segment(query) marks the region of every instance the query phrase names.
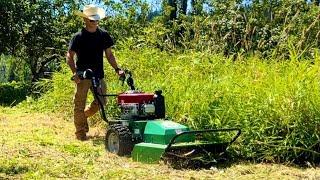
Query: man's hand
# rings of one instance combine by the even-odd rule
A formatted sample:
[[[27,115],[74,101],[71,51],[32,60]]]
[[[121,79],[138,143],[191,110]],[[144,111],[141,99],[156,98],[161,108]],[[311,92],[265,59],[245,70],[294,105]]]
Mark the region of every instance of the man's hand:
[[[115,69],[115,70],[119,77],[120,78],[118,79],[124,83],[126,76],[125,78],[125,73],[122,69],[118,68]]]
[[[77,73],[74,73],[73,79],[76,84],[80,83],[80,78]]]
[[[121,69],[120,68],[117,72],[117,73],[120,77],[125,76],[125,72]]]

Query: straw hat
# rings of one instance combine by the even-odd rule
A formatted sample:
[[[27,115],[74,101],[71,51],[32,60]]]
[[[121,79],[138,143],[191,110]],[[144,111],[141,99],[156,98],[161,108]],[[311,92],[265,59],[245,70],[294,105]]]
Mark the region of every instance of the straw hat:
[[[105,18],[105,13],[104,9],[100,8],[95,5],[91,5],[93,4],[89,5],[85,5],[82,12],[80,11],[76,11],[75,14],[81,17],[87,18],[91,20],[100,20],[104,18]]]

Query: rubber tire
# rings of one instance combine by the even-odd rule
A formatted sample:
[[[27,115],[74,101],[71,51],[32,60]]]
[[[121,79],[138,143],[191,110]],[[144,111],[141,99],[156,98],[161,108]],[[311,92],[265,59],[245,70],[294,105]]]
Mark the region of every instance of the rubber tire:
[[[133,148],[132,135],[132,134],[128,128],[129,127],[124,126],[120,124],[112,124],[114,125],[110,125],[106,132],[105,142],[105,146],[107,151],[111,152],[109,145],[108,142],[109,139],[111,134],[115,134],[118,138],[119,142],[119,148],[117,152],[112,152],[120,156],[130,155]]]

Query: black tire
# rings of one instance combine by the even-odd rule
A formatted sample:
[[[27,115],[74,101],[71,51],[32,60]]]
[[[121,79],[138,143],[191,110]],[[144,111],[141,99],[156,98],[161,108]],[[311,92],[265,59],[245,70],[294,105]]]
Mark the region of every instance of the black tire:
[[[120,156],[130,155],[133,148],[132,135],[132,134],[128,128],[129,127],[124,126],[120,124],[112,124],[114,125],[110,125],[106,132],[105,143],[106,150],[112,153],[116,154]]]

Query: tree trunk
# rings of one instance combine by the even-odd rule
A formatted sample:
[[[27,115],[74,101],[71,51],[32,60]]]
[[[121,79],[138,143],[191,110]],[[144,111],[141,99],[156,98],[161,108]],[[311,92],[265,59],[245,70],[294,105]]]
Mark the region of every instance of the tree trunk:
[[[187,15],[187,2],[189,1],[185,0],[181,0],[181,12],[182,14]]]
[[[177,5],[176,0],[168,0],[168,5],[169,5],[171,9],[170,11],[169,20],[173,20],[177,18]]]

